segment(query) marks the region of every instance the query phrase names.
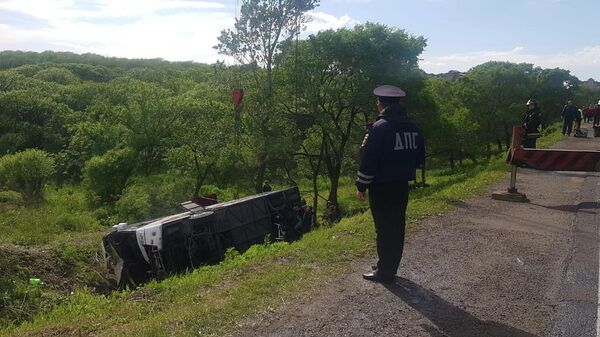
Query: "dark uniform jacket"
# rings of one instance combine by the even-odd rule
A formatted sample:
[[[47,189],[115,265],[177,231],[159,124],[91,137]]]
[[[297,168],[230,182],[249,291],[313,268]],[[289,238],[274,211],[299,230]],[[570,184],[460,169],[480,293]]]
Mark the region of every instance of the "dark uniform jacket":
[[[540,109],[536,107],[535,109],[529,110],[525,113],[525,116],[523,122],[523,126],[527,134],[535,133],[539,133],[538,129],[541,123],[541,118]]]
[[[401,181],[407,181],[415,179],[415,168],[423,164],[425,156],[424,140],[421,132],[413,122],[409,119],[403,105],[392,105],[384,110],[373,125],[371,131],[366,135],[360,150],[360,163],[356,185],[359,191],[363,192],[372,184]]]
[[[569,106],[570,105],[565,105],[561,113],[561,117],[562,117],[567,121],[573,121],[579,114],[578,109],[575,105]]]

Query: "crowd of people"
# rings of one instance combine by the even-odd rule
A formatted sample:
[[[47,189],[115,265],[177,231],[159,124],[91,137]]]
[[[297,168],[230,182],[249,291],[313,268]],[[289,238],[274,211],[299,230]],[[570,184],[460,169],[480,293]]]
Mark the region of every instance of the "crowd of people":
[[[591,104],[583,108],[577,107],[572,99],[569,99],[560,114],[563,124],[562,133],[569,136],[573,133],[577,136],[585,137],[587,135],[582,135],[583,131],[581,128],[581,122],[591,123],[593,127],[600,128],[600,101],[595,104]],[[536,100],[531,99],[526,103],[527,107],[523,117],[523,126],[525,133],[523,141],[523,146],[527,148],[536,148],[536,143],[535,139],[539,134],[539,128],[542,122],[540,109]]]
[[[575,131],[579,130],[581,127],[581,122],[592,123],[593,126],[600,126],[600,101],[598,101],[598,104],[592,104],[582,109],[576,106],[573,100],[571,98],[564,107],[561,112],[561,117],[563,121],[563,127],[562,134],[570,136],[573,129],[573,123],[575,123]]]
[[[589,123],[593,123],[594,126],[600,126],[600,101],[598,101],[598,104],[594,105],[595,104],[590,104],[589,106],[582,109],[582,111],[584,122]]]

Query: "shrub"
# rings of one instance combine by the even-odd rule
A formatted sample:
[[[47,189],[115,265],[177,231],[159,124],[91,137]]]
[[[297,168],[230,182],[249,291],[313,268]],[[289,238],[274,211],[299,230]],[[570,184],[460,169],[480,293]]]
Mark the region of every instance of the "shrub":
[[[29,149],[18,153],[6,155],[0,158],[0,186],[16,191],[20,193],[24,201],[31,202],[35,202],[43,200],[43,189],[46,183],[55,171],[55,163],[51,155],[42,150],[34,149]]]
[[[135,153],[132,149],[127,148],[123,149],[114,149],[109,151],[102,155],[93,157],[85,163],[83,170],[84,184],[89,190],[99,197],[102,202],[112,202],[118,199],[126,185],[127,181],[133,172],[136,165],[136,157]]]
[[[166,174],[158,174],[145,177],[133,177],[129,182],[121,197],[115,206],[118,216],[118,221],[136,221],[168,215],[173,213],[179,211],[178,205],[182,202],[190,200],[193,189],[193,179],[187,176],[181,176]]]
[[[116,202],[116,209],[121,220],[122,221],[137,221],[147,219],[151,217],[152,206],[150,193],[142,186],[134,185],[127,188],[122,197]]]
[[[65,85],[77,83],[79,82],[79,78],[73,74],[70,70],[62,68],[52,67],[40,71],[35,75],[33,77],[40,80],[49,82],[53,82]]]
[[[6,204],[17,205],[21,204],[23,200],[21,194],[17,192],[13,191],[0,191],[0,204]]]

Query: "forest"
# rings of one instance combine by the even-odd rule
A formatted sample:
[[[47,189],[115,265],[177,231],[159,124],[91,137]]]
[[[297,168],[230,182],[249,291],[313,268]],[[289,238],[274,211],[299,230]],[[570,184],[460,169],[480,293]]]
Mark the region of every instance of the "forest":
[[[6,51],[0,53],[0,153],[0,178],[4,199],[16,198],[33,207],[44,200],[44,185],[56,188],[81,188],[101,224],[107,225],[157,216],[169,211],[178,203],[199,195],[216,193],[221,199],[260,192],[265,181],[280,186],[301,184],[316,203],[320,199],[339,205],[337,191],[342,178],[354,176],[358,150],[368,122],[376,117],[372,90],[378,83],[393,83],[409,93],[405,103],[412,117],[425,132],[427,143],[428,162],[434,167],[446,166],[453,167],[467,159],[474,162],[507,149],[513,125],[519,125],[526,100],[535,97],[541,104],[545,126],[558,121],[565,101],[572,96],[577,104],[588,105],[600,95],[600,88],[584,85],[565,69],[543,69],[527,64],[491,62],[476,66],[455,80],[429,75],[418,68],[418,57],[425,47],[425,38],[408,35],[404,31],[375,24],[366,24],[350,30],[326,31],[294,43],[282,43],[269,70],[255,64],[231,66],[220,64],[173,63],[161,60],[130,60],[56,52],[41,53]],[[235,113],[230,92],[237,87],[246,90],[240,113]],[[321,184],[328,186],[327,191],[318,191]]]
[[[426,37],[413,35],[399,28],[372,23],[302,36],[302,14],[316,5],[314,1],[305,1],[307,5],[270,16],[257,8],[245,7],[233,28],[222,32],[216,50],[235,62],[208,64],[192,62],[170,62],[159,59],[126,59],[65,52],[0,51],[0,228],[5,236],[0,242],[23,246],[45,245],[68,233],[104,232],[117,223],[148,219],[173,212],[179,203],[201,195],[216,194],[220,201],[261,192],[266,182],[275,188],[297,185],[315,211],[315,223],[328,226],[321,216],[326,201],[335,206],[343,217],[355,211],[339,193],[342,186],[353,186],[359,148],[369,122],[377,116],[372,89],[379,84],[392,84],[408,92],[405,101],[410,116],[426,134],[427,168],[457,170],[463,165],[477,164],[507,150],[513,125],[520,124],[528,98],[539,100],[545,129],[560,120],[560,111],[569,97],[580,107],[600,100],[600,84],[580,80],[565,69],[545,69],[529,64],[490,61],[453,76],[427,74],[419,68],[419,58],[428,44]],[[18,321],[27,316],[13,310],[16,296],[0,298],[0,323]],[[230,93],[238,87],[244,90],[243,103],[236,109]],[[0,287],[16,287],[11,280],[0,277]]]

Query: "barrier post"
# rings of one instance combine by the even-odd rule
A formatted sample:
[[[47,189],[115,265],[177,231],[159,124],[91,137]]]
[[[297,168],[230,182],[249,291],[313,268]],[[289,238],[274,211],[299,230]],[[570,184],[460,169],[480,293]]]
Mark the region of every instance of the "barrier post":
[[[516,187],[517,167],[516,165],[511,165],[511,171],[510,184],[506,191],[496,191],[492,193],[492,199],[498,200],[518,202],[529,202],[525,194],[518,192]],[[509,161],[515,151],[521,148],[524,131],[523,127],[518,126],[514,126],[513,131],[511,147],[509,150]]]

